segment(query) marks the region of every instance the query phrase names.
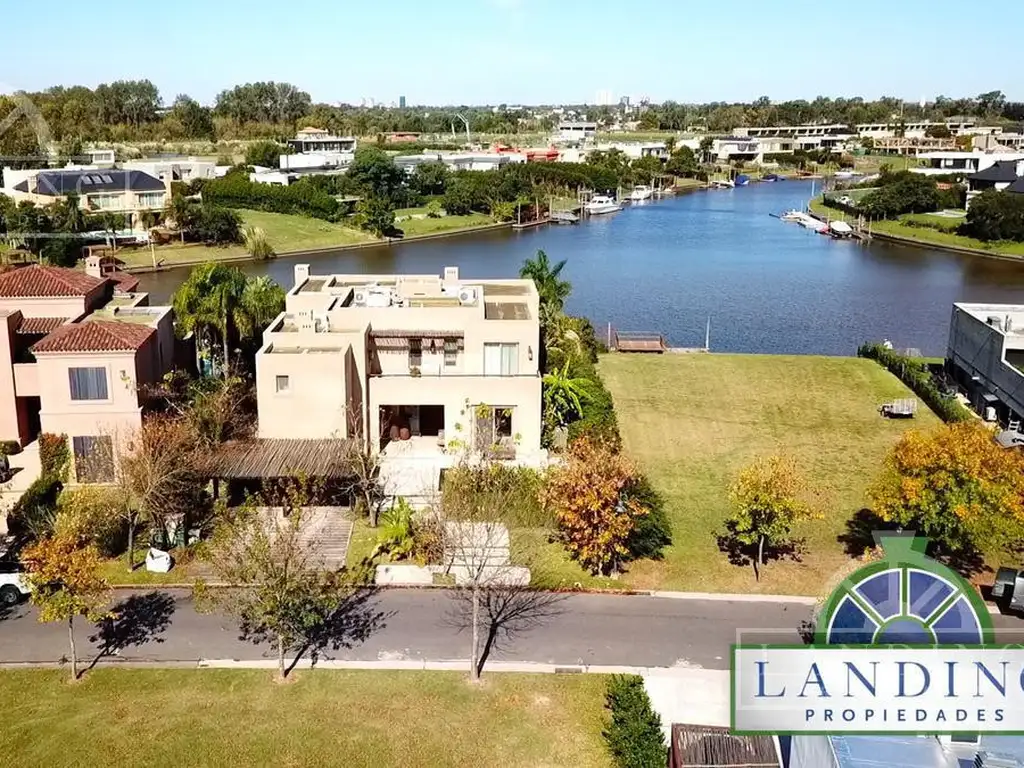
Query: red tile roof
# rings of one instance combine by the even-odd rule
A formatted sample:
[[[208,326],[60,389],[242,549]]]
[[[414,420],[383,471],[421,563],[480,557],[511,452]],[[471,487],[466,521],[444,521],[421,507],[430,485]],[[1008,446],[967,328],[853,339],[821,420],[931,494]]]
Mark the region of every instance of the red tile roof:
[[[19,325],[16,330],[16,333],[30,335],[36,335],[47,334],[68,322],[69,318],[59,317],[37,317],[31,318],[23,317]]]
[[[0,274],[0,297],[71,297],[84,296],[106,281],[92,276],[80,270],[34,264],[28,266],[9,270]]]
[[[113,281],[117,290],[126,293],[131,293],[136,291],[140,283],[140,279],[137,277],[128,273],[117,270],[114,270],[106,275],[108,279]]]
[[[101,321],[97,320],[61,326],[31,347],[33,353],[115,352],[122,351],[136,351],[157,329],[147,325],[114,321]]]

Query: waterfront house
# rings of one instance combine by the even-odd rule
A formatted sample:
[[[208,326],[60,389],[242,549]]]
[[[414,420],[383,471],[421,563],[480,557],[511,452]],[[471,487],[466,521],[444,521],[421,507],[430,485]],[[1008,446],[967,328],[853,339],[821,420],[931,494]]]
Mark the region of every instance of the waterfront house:
[[[357,145],[357,140],[353,137],[332,136],[328,131],[322,129],[307,127],[297,132],[295,137],[287,141],[288,145],[297,153],[354,153]]]
[[[70,194],[77,194],[80,208],[88,213],[100,213],[107,212],[124,215],[129,229],[139,224],[142,212],[161,212],[170,196],[170,179],[161,180],[141,170],[86,168],[34,169],[15,171],[4,168],[4,187],[0,188],[0,193],[9,196],[17,202],[28,201],[44,206],[65,198]]]
[[[1024,156],[1003,154],[999,157],[1007,159],[999,159],[978,172],[967,176],[968,188],[966,204],[969,208],[973,198],[985,190],[1005,191],[1011,193],[1024,193]]]
[[[209,179],[216,178],[216,163],[208,161],[203,161],[193,157],[183,157],[181,158],[153,159],[134,160],[123,163],[121,167],[126,170],[140,171],[163,181],[174,181],[187,183],[197,179]]]
[[[148,305],[148,294],[136,292],[138,279],[105,269],[97,255],[87,258],[87,271],[38,265],[23,266],[0,273],[0,439],[30,445],[41,432],[67,435],[72,456],[78,459],[72,479],[81,482],[109,480],[109,463],[80,461],[87,456],[112,454],[114,442],[140,426],[143,406],[140,386],[155,382],[174,367],[178,349],[172,328],[172,308]]]
[[[728,136],[715,138],[712,150],[713,155],[719,162],[734,162],[738,161],[750,163],[762,163],[765,154],[758,139],[745,136]]]
[[[1024,154],[1020,156],[978,151],[939,151],[925,153],[918,155],[919,160],[924,161],[926,165],[911,169],[915,173],[924,175],[965,174],[971,174],[986,170],[998,161],[1024,159]]]
[[[1024,305],[957,303],[953,305],[945,366],[947,372],[965,394],[971,406],[988,420],[1004,424],[1019,423],[1024,414]]]
[[[357,441],[378,451],[395,466],[412,461],[419,488],[405,487],[401,495],[420,497],[437,486],[441,469],[457,461],[456,445],[494,452],[495,457],[537,466],[547,459],[541,448],[541,377],[539,367],[539,298],[532,280],[463,279],[455,267],[445,268],[443,275],[311,275],[309,265],[296,265],[294,287],[287,293],[285,311],[266,328],[256,361],[259,439],[264,440],[337,438]]]

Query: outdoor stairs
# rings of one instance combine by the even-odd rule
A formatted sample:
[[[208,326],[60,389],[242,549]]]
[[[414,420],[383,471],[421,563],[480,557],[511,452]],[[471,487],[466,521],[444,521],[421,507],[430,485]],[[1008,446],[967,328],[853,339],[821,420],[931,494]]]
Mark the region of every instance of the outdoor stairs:
[[[406,458],[388,458],[381,462],[379,480],[386,499],[386,506],[390,506],[403,497],[413,509],[422,509],[430,506],[438,494],[440,485],[440,466],[434,459]]]

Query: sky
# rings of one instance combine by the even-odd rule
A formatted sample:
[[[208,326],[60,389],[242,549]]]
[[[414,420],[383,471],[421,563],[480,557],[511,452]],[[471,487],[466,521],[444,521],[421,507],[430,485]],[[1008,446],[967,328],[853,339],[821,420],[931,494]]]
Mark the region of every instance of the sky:
[[[1024,100],[1024,47],[997,33],[991,38],[1006,44],[975,47],[957,17],[983,37],[993,31],[986,22],[969,21],[969,5],[960,0],[863,0],[843,5],[817,0],[403,0],[173,0],[169,3],[105,0],[101,4],[54,0],[44,5],[23,0],[0,0],[6,50],[0,68],[0,91],[38,90],[57,84],[91,86],[120,79],[151,79],[167,104],[180,92],[210,104],[218,92],[235,84],[263,80],[288,81],[311,93],[314,102],[392,102],[405,95],[408,104],[491,104],[594,103],[599,93],[683,102],[812,99],[817,96],[898,96],[914,102],[939,95],[970,96],[998,88],[1011,100]]]

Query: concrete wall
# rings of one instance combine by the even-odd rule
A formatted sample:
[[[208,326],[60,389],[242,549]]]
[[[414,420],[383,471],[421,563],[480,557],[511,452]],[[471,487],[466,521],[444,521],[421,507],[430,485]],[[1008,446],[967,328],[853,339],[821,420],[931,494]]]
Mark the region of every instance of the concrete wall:
[[[303,349],[286,352],[277,351],[256,355],[256,379],[258,396],[259,438],[310,438],[347,437],[347,432],[346,347],[327,352],[313,352]],[[276,376],[289,376],[288,392],[276,392]]]
[[[790,757],[788,768],[832,768],[838,765],[835,755],[828,737],[813,735],[798,735],[791,738]]]
[[[0,316],[0,440],[21,440],[21,436],[16,398],[15,374],[13,361],[15,350],[14,332],[21,320],[21,313],[15,312]]]

